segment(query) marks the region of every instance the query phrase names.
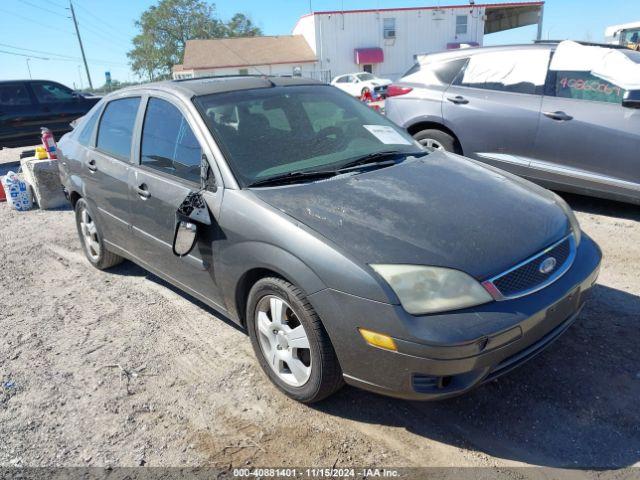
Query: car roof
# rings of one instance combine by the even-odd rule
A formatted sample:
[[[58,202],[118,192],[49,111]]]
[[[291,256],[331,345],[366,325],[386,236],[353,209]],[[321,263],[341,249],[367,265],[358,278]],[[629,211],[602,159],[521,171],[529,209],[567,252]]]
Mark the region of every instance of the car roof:
[[[177,94],[184,97],[202,96],[212,94],[255,89],[307,85],[325,85],[320,82],[312,79],[297,77],[265,76],[216,76],[174,80],[131,86],[113,93],[156,91],[163,91]]]

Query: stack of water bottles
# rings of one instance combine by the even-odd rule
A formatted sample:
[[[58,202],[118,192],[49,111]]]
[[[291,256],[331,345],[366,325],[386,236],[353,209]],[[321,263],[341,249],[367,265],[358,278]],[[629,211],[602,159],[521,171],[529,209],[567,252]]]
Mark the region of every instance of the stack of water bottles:
[[[32,195],[30,186],[15,173],[11,171],[6,174],[0,181],[5,192],[7,201],[10,206],[16,210],[21,211],[30,210],[33,206]]]

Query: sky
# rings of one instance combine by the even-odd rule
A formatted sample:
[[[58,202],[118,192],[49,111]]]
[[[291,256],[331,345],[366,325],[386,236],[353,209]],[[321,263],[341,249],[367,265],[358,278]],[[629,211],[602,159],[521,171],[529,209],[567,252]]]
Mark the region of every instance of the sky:
[[[0,79],[34,78],[55,80],[74,88],[88,87],[87,76],[80,58],[80,50],[68,8],[68,0],[0,0]],[[137,31],[134,23],[145,9],[154,4],[157,0],[74,0],[74,5],[94,87],[104,84],[105,72],[109,71],[112,78],[122,81],[139,80],[129,68],[126,52],[131,49],[131,40]],[[220,19],[227,20],[236,12],[244,12],[268,35],[289,34],[299,17],[309,12],[311,6],[314,11],[344,9],[458,5],[467,4],[469,0],[306,0],[221,0],[214,2]],[[606,26],[640,20],[640,12],[633,12],[629,0],[546,0],[543,29],[543,38],[603,41]],[[485,36],[485,45],[528,42],[535,38],[537,27],[531,26]],[[478,0],[477,4],[486,2]]]

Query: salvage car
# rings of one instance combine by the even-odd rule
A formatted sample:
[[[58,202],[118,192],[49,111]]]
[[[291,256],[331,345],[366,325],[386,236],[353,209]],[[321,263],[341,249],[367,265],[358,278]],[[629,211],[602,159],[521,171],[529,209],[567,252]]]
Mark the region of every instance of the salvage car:
[[[388,85],[392,83],[391,80],[377,77],[371,73],[365,72],[341,75],[334,78],[331,83],[331,85],[355,97],[362,97],[368,92],[376,97],[380,97],[386,95],[386,89]]]
[[[419,60],[398,83],[389,87],[385,108],[388,118],[404,128],[423,145],[458,153],[506,170],[553,189],[640,204],[640,53],[625,49],[566,41],[557,43],[478,48],[427,55]]]
[[[72,130],[70,123],[84,115],[99,101],[99,97],[87,97],[56,82],[41,80],[13,80],[9,81],[0,81],[0,147],[16,147],[33,145],[41,142],[41,127],[45,127],[52,131],[58,137]]]
[[[91,265],[105,270],[128,258],[246,328],[262,370],[279,389],[300,402],[319,402],[346,383],[387,395],[425,400],[455,396],[508,372],[547,347],[574,323],[598,274],[601,256],[598,246],[583,232],[567,203],[553,193],[510,174],[446,152],[422,148],[408,134],[360,102],[334,88],[304,78],[246,77],[181,80],[133,87],[109,94],[59,142],[61,180],[75,211],[80,242]]]

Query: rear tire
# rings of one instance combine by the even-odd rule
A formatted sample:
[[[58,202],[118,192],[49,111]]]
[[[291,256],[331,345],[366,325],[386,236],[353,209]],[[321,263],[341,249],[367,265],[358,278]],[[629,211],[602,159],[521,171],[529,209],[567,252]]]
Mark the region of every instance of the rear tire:
[[[103,270],[110,268],[122,262],[123,258],[111,252],[105,247],[101,231],[85,199],[79,198],[75,205],[75,215],[78,232],[84,253],[91,264],[98,269]]]
[[[320,401],[337,391],[343,386],[342,372],[333,347],[320,319],[302,291],[285,280],[274,277],[269,277],[260,280],[253,286],[248,296],[246,314],[248,331],[255,354],[262,369],[276,386],[288,396],[302,403],[312,403]]]
[[[442,130],[434,129],[425,129],[413,135],[413,138],[423,146],[454,153],[461,153],[459,145],[455,138]]]

